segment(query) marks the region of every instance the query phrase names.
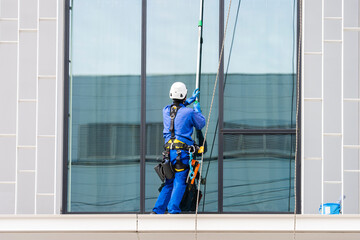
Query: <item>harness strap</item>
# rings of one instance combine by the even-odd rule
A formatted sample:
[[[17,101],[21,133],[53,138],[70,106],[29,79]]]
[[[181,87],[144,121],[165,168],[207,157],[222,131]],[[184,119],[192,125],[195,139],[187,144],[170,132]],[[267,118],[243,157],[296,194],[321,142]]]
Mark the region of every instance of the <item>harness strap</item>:
[[[178,104],[172,104],[170,108],[170,117],[171,121],[169,130],[171,133],[171,139],[175,139],[175,133],[174,124],[174,120],[176,116],[178,111],[182,106]]]

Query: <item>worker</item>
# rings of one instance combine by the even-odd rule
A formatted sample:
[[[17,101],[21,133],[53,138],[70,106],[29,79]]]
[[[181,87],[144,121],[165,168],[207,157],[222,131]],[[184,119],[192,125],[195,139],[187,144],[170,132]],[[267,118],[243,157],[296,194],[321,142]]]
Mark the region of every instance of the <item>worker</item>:
[[[191,137],[194,127],[200,131],[205,125],[205,118],[201,112],[200,103],[196,99],[199,95],[199,89],[196,89],[191,97],[187,99],[187,89],[185,84],[181,82],[176,82],[171,86],[169,95],[173,102],[171,105],[167,105],[163,110],[163,123],[164,127],[163,134],[165,141],[164,147],[166,152],[169,153],[169,159],[174,170],[174,176],[171,180],[166,178],[165,183],[160,193],[152,212],[152,214],[164,214],[167,209],[169,214],[179,214],[181,211],[179,206],[183,197],[186,187],[186,181],[189,170],[189,151],[193,147],[194,143]],[[194,102],[193,109],[185,107]]]

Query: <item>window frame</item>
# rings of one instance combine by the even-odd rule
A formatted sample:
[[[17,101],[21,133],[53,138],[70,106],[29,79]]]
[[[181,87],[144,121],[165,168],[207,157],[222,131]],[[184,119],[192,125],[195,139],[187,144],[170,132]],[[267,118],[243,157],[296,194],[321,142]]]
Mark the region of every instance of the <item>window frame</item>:
[[[64,22],[65,26],[64,37],[64,103],[63,130],[63,177],[61,213],[64,214],[130,214],[145,213],[145,189],[146,145],[146,61],[147,7],[147,0],[141,0],[142,7],[141,26],[141,74],[140,78],[141,96],[141,110],[140,114],[141,118],[140,127],[140,212],[68,212],[68,168],[69,132],[69,90],[70,38],[70,18],[72,9],[71,4],[72,0],[65,0]],[[229,134],[249,134],[253,135],[266,134],[296,134],[296,129],[228,129],[224,128],[224,63],[224,57],[222,57],[220,65],[218,89],[219,112],[218,145],[218,212],[205,212],[203,213],[232,214],[290,214],[294,212],[223,212],[223,150],[224,135]],[[296,166],[296,198],[297,214],[301,213],[301,118],[301,101],[299,101],[297,138],[298,146]],[[297,85],[300,99],[302,95],[301,71],[302,53],[302,43],[300,34],[300,22],[299,16],[302,7],[299,0],[295,0],[297,5],[297,32],[296,47],[297,57],[301,60],[296,62],[297,72],[296,76],[299,81]],[[225,8],[224,4],[225,0],[219,0],[219,55],[220,57],[221,46],[224,33],[224,20]]]

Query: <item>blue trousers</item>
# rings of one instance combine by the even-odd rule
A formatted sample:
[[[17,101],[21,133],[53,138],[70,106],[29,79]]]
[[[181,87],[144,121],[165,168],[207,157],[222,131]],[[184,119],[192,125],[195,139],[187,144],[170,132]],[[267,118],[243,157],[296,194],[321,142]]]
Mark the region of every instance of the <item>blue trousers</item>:
[[[157,200],[154,209],[153,207],[153,212],[160,214],[164,214],[167,208],[169,213],[173,214],[180,213],[181,211],[179,206],[183,197],[186,187],[186,179],[188,175],[189,169],[179,172],[175,172],[175,177],[172,179],[166,179],[165,184],[160,193]],[[181,161],[189,167],[189,153],[182,150],[181,157]],[[173,166],[176,162],[176,156],[177,158],[176,150],[170,150],[170,159]]]

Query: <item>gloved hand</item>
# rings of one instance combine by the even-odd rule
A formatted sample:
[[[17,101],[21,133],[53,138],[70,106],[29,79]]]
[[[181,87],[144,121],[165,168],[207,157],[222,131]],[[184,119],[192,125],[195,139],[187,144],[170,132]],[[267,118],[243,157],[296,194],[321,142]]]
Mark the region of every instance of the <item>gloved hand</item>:
[[[194,90],[193,94],[190,98],[186,99],[184,104],[185,106],[189,105],[195,101],[198,96],[199,96],[200,92],[199,88],[198,88]]]
[[[195,101],[193,107],[194,111],[197,112],[201,113],[200,103],[197,101]]]

